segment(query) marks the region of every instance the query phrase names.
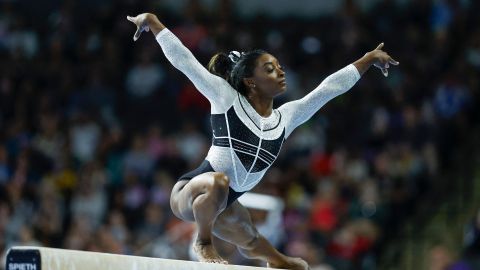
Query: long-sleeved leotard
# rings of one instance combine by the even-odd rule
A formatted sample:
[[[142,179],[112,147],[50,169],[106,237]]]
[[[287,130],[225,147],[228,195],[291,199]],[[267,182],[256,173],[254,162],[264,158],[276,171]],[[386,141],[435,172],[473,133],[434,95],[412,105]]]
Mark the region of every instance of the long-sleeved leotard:
[[[207,165],[201,165],[218,172],[224,172],[230,180],[230,186],[235,192],[235,198],[251,189],[258,183],[277,157],[284,141],[296,127],[308,120],[325,104],[333,98],[349,90],[359,80],[360,75],[355,66],[351,64],[327,77],[318,87],[301,99],[286,103],[277,109],[274,109],[269,117],[261,117],[245,98],[241,95],[224,79],[212,74],[204,68],[174,34],[166,28],[157,34],[156,38],[168,60],[191,80],[195,86],[211,102],[211,121],[213,133],[212,145],[206,158]],[[229,198],[229,204],[233,200]]]

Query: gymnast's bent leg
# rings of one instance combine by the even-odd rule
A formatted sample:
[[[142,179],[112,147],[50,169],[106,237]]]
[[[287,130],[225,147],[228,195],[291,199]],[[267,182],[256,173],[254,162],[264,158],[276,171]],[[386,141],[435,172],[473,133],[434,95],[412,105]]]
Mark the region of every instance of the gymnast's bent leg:
[[[220,257],[214,248],[212,242],[212,233],[213,225],[218,215],[224,210],[226,206],[229,188],[229,182],[228,178],[224,173],[214,172],[206,172],[195,177],[190,180],[181,180],[176,183],[172,190],[170,202],[173,213],[179,218],[186,221],[196,222],[198,229],[198,234],[193,247],[198,256],[199,260],[204,262],[223,263],[228,263]]]
[[[259,234],[252,222],[250,215],[247,209],[237,201],[235,201],[216,218],[213,231],[214,235],[226,241],[236,245],[238,249],[245,257],[253,259],[260,259],[266,261],[269,267],[277,268],[301,270],[309,269],[308,265],[303,259],[289,257],[282,254],[271,245],[263,236]]]

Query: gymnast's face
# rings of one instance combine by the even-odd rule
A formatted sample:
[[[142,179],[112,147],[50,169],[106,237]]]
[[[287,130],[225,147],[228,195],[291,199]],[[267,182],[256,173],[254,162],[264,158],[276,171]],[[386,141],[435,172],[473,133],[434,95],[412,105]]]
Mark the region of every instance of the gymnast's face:
[[[279,94],[283,93],[286,89],[285,73],[282,67],[276,58],[270,54],[263,54],[259,56],[256,62],[256,66],[254,70],[253,77],[247,79],[247,84],[251,91],[251,93],[260,95],[264,97],[268,97],[272,98]]]

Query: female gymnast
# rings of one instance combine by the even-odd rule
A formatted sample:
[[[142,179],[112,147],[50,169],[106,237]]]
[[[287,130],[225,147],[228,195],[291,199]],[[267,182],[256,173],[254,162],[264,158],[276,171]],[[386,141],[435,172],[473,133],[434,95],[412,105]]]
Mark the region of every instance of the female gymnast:
[[[172,190],[170,202],[173,213],[182,220],[195,222],[198,228],[198,233],[193,247],[200,261],[226,264],[227,262],[219,256],[212,244],[212,234],[237,246],[238,250],[248,258],[260,259],[266,261],[268,267],[291,269],[309,269],[308,264],[302,259],[289,257],[280,253],[258,232],[252,222],[248,212],[236,199],[242,194],[256,186],[278,155],[283,142],[295,128],[306,121],[326,103],[333,98],[349,90],[372,65],[378,67],[387,77],[389,65],[400,64],[382,50],[383,43],[360,59],[329,76],[317,87],[301,99],[286,103],[277,109],[273,109],[273,98],[286,90],[285,73],[277,59],[265,51],[255,50],[244,53],[232,52],[228,54],[220,53],[213,56],[208,65],[208,70],[203,67],[177,37],[164,26],[154,14],[144,13],[134,17],[126,17],[138,27],[132,39],[137,40],[142,32],[151,30],[168,60],[191,80],[195,86],[211,103],[211,122],[213,133],[213,142],[206,158],[198,168],[180,177]]]

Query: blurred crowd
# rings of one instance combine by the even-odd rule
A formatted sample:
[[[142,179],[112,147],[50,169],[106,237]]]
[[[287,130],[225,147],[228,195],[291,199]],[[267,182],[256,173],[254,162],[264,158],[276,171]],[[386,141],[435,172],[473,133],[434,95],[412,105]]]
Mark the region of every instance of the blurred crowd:
[[[454,243],[455,246],[461,246],[461,249],[452,248],[452,246],[446,243],[445,239],[434,241],[427,249],[425,260],[424,268],[430,270],[471,270],[480,269],[480,208],[477,212],[465,225],[463,237],[461,243]]]
[[[352,90],[330,102],[308,122],[296,130],[285,143],[280,156],[255,191],[280,197],[285,201],[282,236],[274,242],[287,255],[302,257],[319,269],[374,269],[379,255],[419,204],[435,198],[430,194],[442,172],[449,169],[456,150],[479,120],[480,60],[480,2],[456,0],[380,1],[367,10],[359,8],[354,1],[345,1],[341,8],[332,14],[308,19],[290,17],[270,19],[266,14],[247,19],[237,16],[232,1],[219,0],[216,8],[207,10],[196,0],[190,0],[179,15],[163,7],[160,1],[32,1],[1,0],[0,9],[0,254],[13,245],[33,245],[182,259],[189,259],[189,246],[195,227],[174,217],[169,206],[170,190],[180,175],[196,167],[204,158],[211,143],[210,110],[208,102],[183,75],[169,64],[150,33],[146,33],[134,44],[132,38],[135,28],[125,16],[147,11],[156,13],[162,22],[173,31],[204,65],[215,52],[261,48],[274,54],[286,70],[288,92],[276,99],[276,105],[304,96],[330,74],[359,58],[383,41],[387,52],[401,64],[392,68],[388,79],[372,67]],[[244,259],[229,246],[220,250],[233,263],[258,264]],[[480,254],[477,222],[475,244],[468,247],[471,254]],[[261,226],[262,214],[255,220]]]

